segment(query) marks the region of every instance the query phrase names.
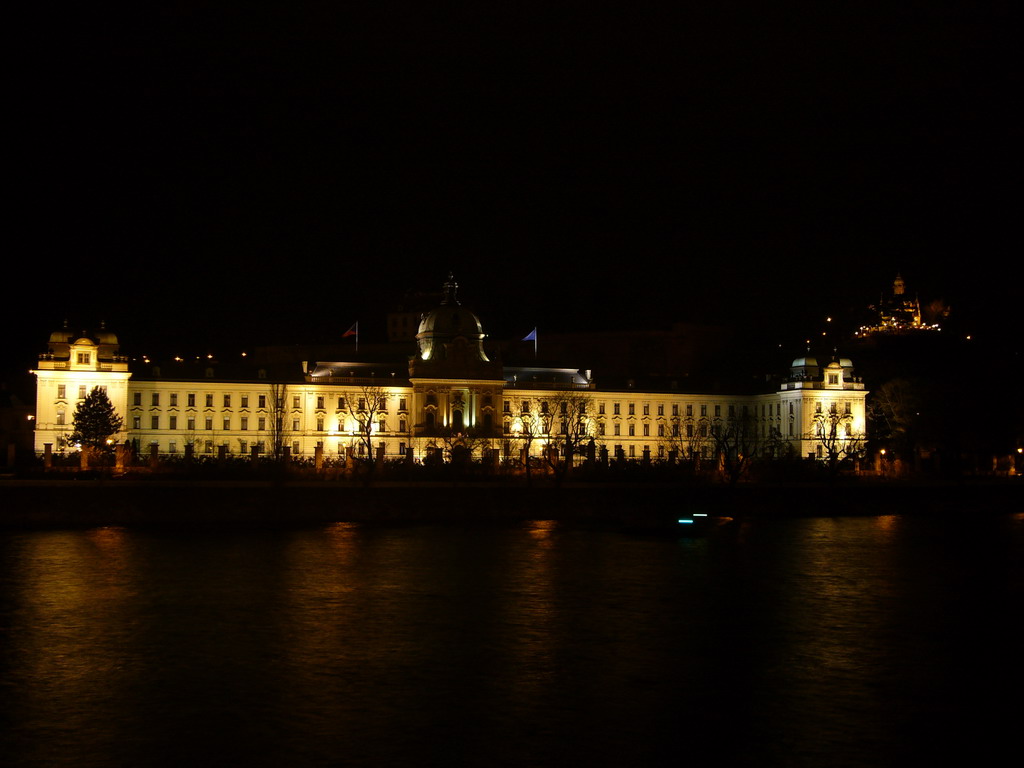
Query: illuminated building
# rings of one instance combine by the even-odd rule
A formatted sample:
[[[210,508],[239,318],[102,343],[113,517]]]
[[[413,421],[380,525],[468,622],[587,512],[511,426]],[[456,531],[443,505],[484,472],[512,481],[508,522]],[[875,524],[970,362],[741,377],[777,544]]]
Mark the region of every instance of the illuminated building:
[[[868,324],[860,327],[857,335],[866,336],[877,334],[900,334],[941,330],[938,322],[926,322],[923,317],[920,301],[917,297],[910,298],[906,291],[906,287],[901,275],[897,274],[890,297],[880,299],[879,304],[868,307],[876,317]],[[948,316],[948,308],[942,307],[936,313],[942,317]]]
[[[118,338],[103,328],[98,334],[75,333],[65,328],[53,333],[38,362],[35,449],[65,450],[76,403],[94,386],[103,386],[125,425],[118,442],[131,441],[142,453],[181,454],[190,445],[196,454],[247,455],[276,439],[292,456],[311,457],[319,446],[327,458],[366,451],[360,436],[360,420],[372,416],[372,447],[383,446],[385,458],[421,457],[459,435],[473,435],[472,451],[478,456],[487,450],[514,457],[525,447],[534,455],[567,427],[556,411],[568,392],[583,396],[585,426],[597,449],[604,448],[612,458],[657,460],[692,455],[711,457],[723,448],[714,438],[738,424],[762,454],[828,455],[819,432],[830,423],[841,441],[856,442],[865,437],[865,389],[846,358],[820,364],[812,356],[794,360],[789,376],[770,392],[729,395],[638,387],[631,380],[618,387],[600,387],[590,371],[571,368],[507,367],[487,354],[481,320],[456,300],[456,284],[449,279],[442,302],[420,318],[413,356],[389,362],[339,361],[293,363],[285,374],[257,363],[230,374],[213,361],[200,361],[194,370],[181,359],[168,364],[132,363],[119,354]],[[524,434],[543,422],[545,434],[526,442]],[[275,439],[274,419],[281,425]]]

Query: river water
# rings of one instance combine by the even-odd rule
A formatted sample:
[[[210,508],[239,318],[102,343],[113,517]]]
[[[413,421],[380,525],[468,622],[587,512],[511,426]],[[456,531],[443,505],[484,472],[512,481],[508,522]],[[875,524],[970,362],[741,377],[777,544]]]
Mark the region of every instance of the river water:
[[[1024,569],[1024,515],[916,516],[758,520],[695,539],[647,536],[542,521],[489,527],[336,525],[291,531],[97,529],[0,533],[0,762],[8,766],[635,765],[876,766],[960,756],[978,765],[996,764],[1018,721]]]

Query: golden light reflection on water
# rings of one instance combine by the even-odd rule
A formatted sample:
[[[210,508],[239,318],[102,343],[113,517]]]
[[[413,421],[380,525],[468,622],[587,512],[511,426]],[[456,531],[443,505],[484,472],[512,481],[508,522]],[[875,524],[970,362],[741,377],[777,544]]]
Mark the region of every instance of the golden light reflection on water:
[[[876,528],[880,531],[887,533],[896,533],[900,521],[900,517],[896,515],[878,515],[874,520]]]
[[[540,521],[530,521],[527,525],[527,529],[533,539],[538,543],[542,543],[551,546],[554,540],[553,535],[558,529],[558,521],[552,520],[542,520]]]

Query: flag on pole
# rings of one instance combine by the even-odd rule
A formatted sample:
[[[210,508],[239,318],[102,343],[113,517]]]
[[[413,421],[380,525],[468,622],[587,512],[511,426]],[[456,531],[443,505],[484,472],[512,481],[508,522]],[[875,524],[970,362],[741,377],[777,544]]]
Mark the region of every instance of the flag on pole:
[[[351,336],[355,336],[355,347],[357,352],[358,350],[359,337],[358,320],[343,334],[343,339]]]
[[[537,328],[535,327],[528,335],[523,338],[523,341],[533,341],[534,345],[535,359],[537,355]]]

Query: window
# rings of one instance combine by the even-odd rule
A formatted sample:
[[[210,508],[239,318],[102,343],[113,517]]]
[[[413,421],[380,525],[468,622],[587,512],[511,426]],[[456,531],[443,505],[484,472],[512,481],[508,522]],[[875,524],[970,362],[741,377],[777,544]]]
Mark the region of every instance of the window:
[[[258,417],[257,427],[259,431],[264,431],[266,428],[266,417]]]
[[[187,393],[187,407],[195,407],[196,404],[195,395],[194,393]]]
[[[293,395],[292,400],[292,409],[298,409],[301,407],[300,402],[300,396],[296,395]]]
[[[87,389],[85,385],[79,385],[78,399],[85,399],[87,393]]]
[[[223,408],[231,408],[231,394],[223,394]]]
[[[337,400],[337,410],[344,410],[346,406],[345,401],[345,396],[339,396]]]
[[[155,430],[159,430],[159,425],[160,417],[157,415],[152,415],[151,418],[151,429]]]
[[[647,437],[650,436],[650,425],[645,423],[644,425],[643,423],[643,436]]]
[[[248,417],[243,416],[240,420],[240,431],[248,431]]]
[[[852,410],[851,403],[846,401],[845,406],[844,412],[847,416],[852,414]]]
[[[213,430],[213,417],[206,417],[205,419],[204,426],[206,430]]]
[[[620,432],[621,428],[619,424],[615,424],[613,427],[613,435],[616,436],[620,436]]]
[[[605,413],[605,403],[601,402],[598,406],[598,411],[599,415],[604,415]]]
[[[598,424],[598,435],[600,436],[604,436],[605,434],[605,424],[602,422]]]
[[[707,417],[707,405],[705,404],[701,404],[700,407],[700,416],[703,417]]]
[[[205,407],[209,408],[213,408],[213,394],[205,394]]]
[[[300,428],[300,420],[297,418],[293,418],[292,423],[292,430],[297,432]]]
[[[366,409],[366,402],[365,398],[359,398],[358,401],[358,410],[362,411]]]
[[[168,445],[168,452],[173,454],[177,453],[176,441],[170,441]]]
[[[155,392],[151,396],[151,406],[155,407],[160,405],[160,394]]]
[[[508,413],[510,412],[510,409],[511,405],[509,400],[504,400],[503,407],[503,412]]]
[[[691,439],[694,435],[693,425],[691,424],[687,424],[686,427],[686,437]]]
[[[835,373],[829,373],[828,376],[828,385],[839,385],[839,375]]]
[[[258,395],[258,408],[265,409],[266,407],[266,395]]]
[[[385,417],[381,417],[378,422],[378,431],[382,433],[387,431],[387,426]]]
[[[693,405],[691,404],[687,404],[686,407],[685,413],[687,417],[692,417],[693,415]]]
[[[719,405],[715,405],[714,408],[714,413],[715,417],[720,417],[721,415],[721,406]]]
[[[133,416],[132,419],[132,428],[136,430],[141,429],[141,416]]]
[[[403,433],[407,431],[407,423],[405,419],[400,419],[399,422],[399,431]]]
[[[168,428],[171,430],[176,430],[177,426],[177,416],[171,415],[169,418],[169,423]]]
[[[207,454],[213,454],[213,440],[206,440],[204,446],[204,452]]]
[[[56,415],[56,420],[57,418],[56,425],[65,425],[65,411],[58,411]]]
[[[89,364],[91,358],[90,353],[84,352],[78,352],[77,355],[77,360],[78,364]]]
[[[560,403],[560,415],[564,415],[563,416],[567,414],[567,403],[563,401],[563,402]]]
[[[169,396],[170,399],[169,402],[170,407],[178,407],[178,398],[177,393],[171,393]]]
[[[522,401],[521,406],[521,413],[525,413],[524,414],[529,412],[529,405],[528,401]]]
[[[658,427],[658,436],[660,437],[664,437],[665,435],[665,425],[663,424],[659,424]]]
[[[191,432],[195,430],[196,426],[195,417],[188,417],[186,423],[186,429]]]
[[[635,415],[635,404],[633,403],[629,403],[628,406],[628,415]]]
[[[316,398],[316,409],[325,409],[325,397],[322,395],[318,395]]]
[[[240,398],[240,408],[248,408],[249,404],[249,399],[248,395],[243,394]]]
[[[66,399],[66,385],[61,384],[57,386],[57,398],[61,400]]]
[[[635,425],[631,423],[631,424],[628,425],[628,432],[629,436],[635,436]]]
[[[398,449],[398,451],[399,455],[403,455],[403,457],[406,453],[406,444],[403,442],[399,442]]]
[[[635,445],[630,444],[629,449],[629,457],[631,458],[635,458]]]
[[[642,407],[642,414],[646,416],[650,414],[650,407],[648,403],[644,403]]]
[[[133,406],[141,406],[142,396],[142,392],[135,392],[133,395]]]
[[[248,444],[246,440],[239,440],[239,444],[240,448],[239,449],[240,453],[244,455],[248,452]]]
[[[223,416],[223,422],[222,429],[225,431],[229,431],[231,428],[230,424],[231,422],[230,416]]]
[[[657,409],[657,415],[660,416],[664,416],[664,404],[658,404]]]
[[[324,426],[325,422],[323,417],[317,417],[316,422],[316,431],[324,431]]]
[[[730,418],[734,418],[736,414],[735,410],[735,406],[730,404],[728,407],[728,417]]]
[[[299,441],[292,441],[291,452],[296,455],[301,453]]]
[[[613,415],[620,415],[620,405],[617,401],[616,403],[613,403]]]
[[[541,401],[540,406],[540,411],[543,415],[548,413],[548,402],[546,401]]]

